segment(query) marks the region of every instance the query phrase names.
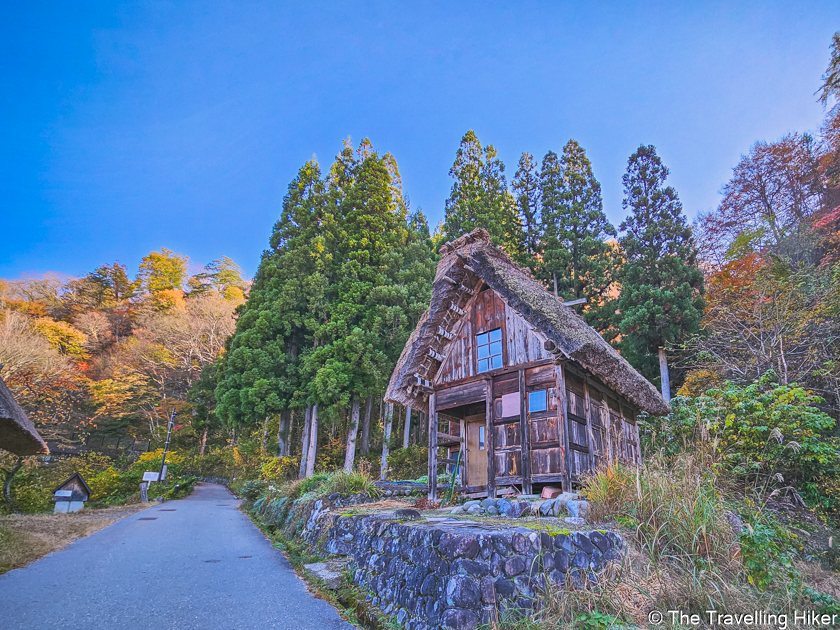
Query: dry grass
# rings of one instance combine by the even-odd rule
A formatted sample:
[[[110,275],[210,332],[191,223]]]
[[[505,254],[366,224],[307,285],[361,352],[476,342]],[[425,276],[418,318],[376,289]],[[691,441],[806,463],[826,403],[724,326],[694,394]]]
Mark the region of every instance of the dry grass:
[[[83,538],[125,517],[143,509],[149,505],[136,504],[95,510],[84,510],[75,514],[60,514],[14,515],[0,517],[0,574],[16,568],[20,568],[47,554],[61,549],[77,539]]]

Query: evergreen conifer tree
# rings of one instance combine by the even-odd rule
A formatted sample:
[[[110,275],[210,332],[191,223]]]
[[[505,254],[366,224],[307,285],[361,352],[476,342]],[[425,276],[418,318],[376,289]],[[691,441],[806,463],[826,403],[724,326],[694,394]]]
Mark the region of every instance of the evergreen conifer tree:
[[[291,409],[306,409],[301,430],[301,476],[313,472],[319,436],[346,430],[345,469],[352,470],[362,401],[382,393],[404,343],[428,304],[435,267],[428,225],[421,212],[409,216],[396,163],[392,155],[380,156],[366,139],[355,151],[348,140],[324,180],[315,161],[306,163],[288,189],[280,221],[274,226],[269,249],[265,253],[221,365],[219,382],[216,387],[217,415],[234,427],[252,427],[279,413],[281,437]]]
[[[602,310],[608,289],[612,283],[615,261],[614,248],[607,242],[607,238],[616,236],[615,228],[608,221],[603,211],[600,186],[593,173],[591,163],[577,141],[571,140],[565,146],[561,158],[550,152],[544,157],[541,178],[544,245],[541,274],[553,287],[559,297],[565,300],[587,299],[585,305],[580,308],[588,322],[599,329],[605,328]]]
[[[540,252],[540,244],[542,229],[540,214],[540,183],[537,163],[532,155],[526,152],[522,154],[512,185],[519,213],[519,219],[524,231],[524,241],[523,254],[529,266],[534,267]]]
[[[361,143],[355,157],[343,152],[332,171],[329,194],[333,200],[337,228],[330,249],[338,261],[328,292],[327,318],[316,333],[322,344],[305,359],[305,373],[311,376],[311,390],[315,400],[324,405],[350,406],[345,469],[352,470],[362,400],[383,390],[401,348],[422,311],[418,307],[418,300],[428,300],[434,265],[428,247],[417,247],[420,240],[418,233],[409,226],[407,207],[396,162],[390,154],[380,156],[366,139]],[[416,219],[424,226],[425,221],[420,214]]]
[[[471,129],[463,137],[450,173],[455,181],[445,207],[444,230],[445,240],[452,240],[479,227],[487,229],[494,243],[502,247],[514,258],[521,258],[523,251],[524,236],[517,212],[516,201],[508,190],[504,172],[505,168],[492,145],[482,146],[475,133]]]
[[[617,323],[621,336],[620,347],[625,357],[652,381],[656,381],[658,360],[663,395],[670,400],[670,376],[664,348],[677,345],[698,330],[703,310],[703,276],[697,265],[697,248],[676,191],[664,183],[670,171],[662,164],[653,145],[643,145],[629,158],[627,171],[623,178],[625,198],[622,206],[631,213],[621,225],[620,247],[624,260],[619,276],[621,292],[616,305]]]
[[[313,344],[313,333],[323,315],[323,300],[331,257],[325,246],[329,213],[319,167],[314,160],[305,164],[289,187],[284,201],[282,214],[271,235],[270,248],[264,254],[247,301],[241,308],[236,331],[229,341],[222,363],[219,382],[216,388],[217,414],[233,427],[253,427],[270,416],[307,404],[301,389],[299,355]]]

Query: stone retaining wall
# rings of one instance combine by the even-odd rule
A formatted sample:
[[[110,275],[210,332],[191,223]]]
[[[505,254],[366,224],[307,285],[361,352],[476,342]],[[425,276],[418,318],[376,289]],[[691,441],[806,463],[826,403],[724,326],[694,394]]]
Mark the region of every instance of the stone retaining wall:
[[[568,578],[580,585],[607,563],[621,558],[622,540],[616,533],[599,531],[578,531],[551,535],[526,528],[446,519],[407,522],[394,520],[394,515],[340,516],[330,512],[331,500],[316,501],[302,536],[309,544],[330,554],[348,557],[355,584],[371,592],[368,600],[387,614],[395,615],[399,623],[409,630],[429,630],[443,628],[468,630],[494,619],[498,612],[510,607],[531,610],[550,584],[563,585]]]

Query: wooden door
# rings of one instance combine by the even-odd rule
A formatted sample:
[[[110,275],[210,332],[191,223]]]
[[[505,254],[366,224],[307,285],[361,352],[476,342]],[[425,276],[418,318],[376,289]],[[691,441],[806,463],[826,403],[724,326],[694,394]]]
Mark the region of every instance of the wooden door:
[[[467,485],[474,486],[482,486],[488,483],[488,469],[486,423],[484,415],[472,416],[466,419],[467,449]]]

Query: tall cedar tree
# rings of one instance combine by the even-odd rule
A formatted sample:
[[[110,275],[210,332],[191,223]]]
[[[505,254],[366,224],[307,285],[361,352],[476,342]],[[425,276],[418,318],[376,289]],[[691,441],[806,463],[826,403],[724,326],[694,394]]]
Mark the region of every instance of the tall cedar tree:
[[[501,247],[517,260],[522,260],[524,237],[521,222],[517,213],[516,201],[508,190],[504,172],[505,168],[492,145],[482,146],[475,133],[471,129],[463,136],[453,165],[449,172],[455,181],[445,207],[444,231],[446,240],[452,240],[479,227],[487,228],[493,242]]]
[[[542,235],[542,229],[540,211],[540,181],[537,162],[531,154],[525,152],[521,156],[512,186],[514,192],[520,219],[524,232],[524,256],[532,267],[536,265],[540,251],[540,246]]]
[[[586,306],[579,307],[588,323],[599,329],[605,329],[603,307],[610,285],[614,282],[615,251],[605,239],[616,236],[616,230],[608,221],[603,211],[600,185],[593,175],[591,163],[580,145],[573,139],[565,145],[561,159],[551,152],[544,157],[541,178],[543,234],[544,243],[541,275],[555,290],[557,295],[565,300],[587,299]]]
[[[319,428],[324,422],[341,424],[350,419],[345,467],[352,468],[362,399],[381,393],[398,355],[428,302],[435,265],[427,223],[419,211],[409,219],[396,163],[391,155],[379,156],[366,140],[356,152],[347,142],[324,180],[315,161],[306,163],[288,189],[280,222],[275,226],[270,247],[263,259],[223,361],[216,392],[218,416],[233,426],[254,426],[279,413],[281,434],[290,409],[306,409],[302,438],[302,473],[313,472]]]
[[[241,308],[235,334],[230,339],[221,367],[220,380],[216,388],[217,415],[233,427],[252,427],[265,421],[268,417],[308,403],[302,387],[298,358],[303,351],[312,347],[314,340],[313,334],[325,319],[324,308],[327,279],[332,257],[326,246],[330,215],[318,164],[311,160],[305,164],[289,187],[283,203],[281,218],[274,227],[268,250],[264,254],[247,301]]]
[[[362,400],[382,391],[408,334],[422,312],[422,306],[429,297],[429,286],[435,269],[429,248],[416,248],[420,236],[408,225],[408,211],[396,162],[390,154],[379,156],[369,142],[365,139],[354,156],[350,145],[346,146],[333,169],[329,193],[335,205],[338,229],[330,249],[340,261],[335,268],[336,275],[329,286],[327,309],[329,317],[315,333],[323,344],[305,360],[305,373],[311,376],[311,395],[322,405],[350,406],[350,416],[345,463],[345,469],[352,470]],[[416,221],[425,226],[425,221],[420,214]]]
[[[697,265],[697,248],[675,189],[664,184],[669,172],[656,153],[655,146],[642,146],[629,158],[627,171],[623,178],[625,197],[622,205],[631,215],[619,226],[623,234],[620,241],[624,262],[619,275],[621,292],[616,304],[617,324],[621,334],[620,346],[626,358],[653,382],[656,378],[658,357],[663,394],[670,400],[669,372],[664,348],[678,345],[698,330],[703,310],[703,276]]]

